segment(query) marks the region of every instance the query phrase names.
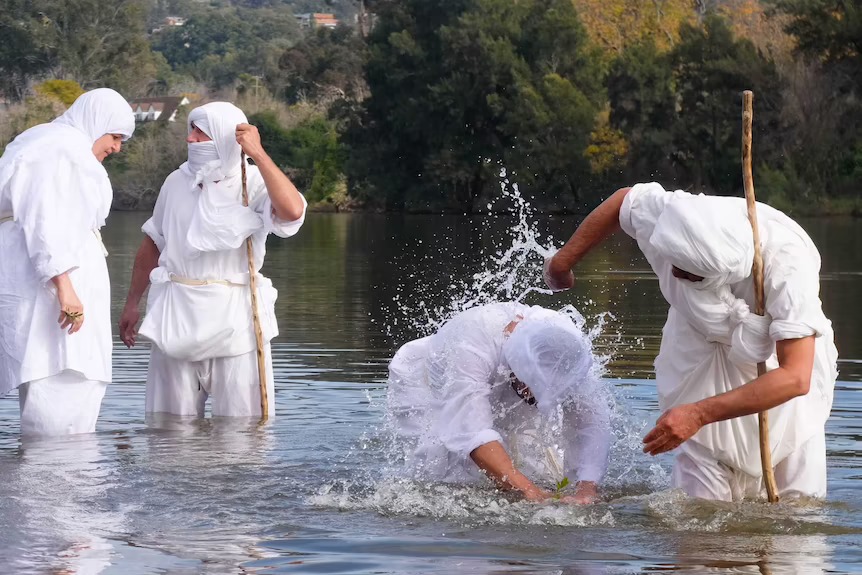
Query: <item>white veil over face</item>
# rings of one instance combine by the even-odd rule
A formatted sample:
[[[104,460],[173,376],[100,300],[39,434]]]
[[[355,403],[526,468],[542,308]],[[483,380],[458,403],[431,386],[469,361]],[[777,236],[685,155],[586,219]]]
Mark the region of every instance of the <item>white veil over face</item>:
[[[546,414],[553,412],[557,407],[576,394],[581,387],[587,389],[591,388],[593,361],[592,349],[589,339],[567,318],[554,313],[556,317],[542,316],[535,318],[527,317],[518,324],[504,344],[502,351],[505,360],[516,377],[530,388],[537,401],[539,410]]]
[[[200,173],[205,179],[209,174],[213,174],[212,180],[221,179],[238,174],[240,170],[241,147],[236,140],[236,128],[238,124],[248,123],[248,119],[242,110],[229,102],[212,102],[191,110],[188,119],[188,129],[190,133],[195,125],[211,138],[218,159],[208,163],[204,166],[196,166],[196,170],[187,162],[180,168],[190,175],[196,176]]]

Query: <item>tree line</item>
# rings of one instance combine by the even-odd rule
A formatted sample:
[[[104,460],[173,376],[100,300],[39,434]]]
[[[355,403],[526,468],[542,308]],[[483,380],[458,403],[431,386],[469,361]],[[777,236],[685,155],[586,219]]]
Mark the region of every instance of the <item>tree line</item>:
[[[314,202],[330,206],[415,211],[483,211],[499,194],[502,169],[536,207],[545,211],[584,212],[618,186],[651,179],[693,191],[740,194],[740,92],[755,91],[755,179],[759,196],[780,208],[801,213],[856,213],[861,207],[859,183],[862,178],[862,58],[862,4],[845,0],[455,0],[118,0],[108,5],[92,0],[0,0],[0,64],[0,92],[8,104],[0,125],[0,145],[22,129],[60,111],[75,90],[108,85],[128,96],[188,94],[200,101],[224,97],[238,102],[260,128],[271,153]],[[184,126],[146,125],[111,166],[122,206],[144,207],[153,201],[160,180],[182,160]],[[334,11],[344,24],[334,29],[300,29],[295,12]],[[356,27],[356,14],[368,12],[372,26]],[[184,17],[183,26],[161,25],[168,15]]]

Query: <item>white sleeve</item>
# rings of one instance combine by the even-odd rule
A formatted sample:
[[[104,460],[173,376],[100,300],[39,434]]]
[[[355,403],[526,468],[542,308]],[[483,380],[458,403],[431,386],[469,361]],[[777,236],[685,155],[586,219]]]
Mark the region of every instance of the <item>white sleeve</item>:
[[[491,360],[480,335],[462,325],[450,325],[435,335],[428,363],[428,373],[429,385],[433,394],[435,415],[434,432],[446,449],[466,459],[473,450],[492,441],[503,441],[500,435],[493,427],[493,414],[489,398],[491,390],[490,381],[497,364]]]
[[[24,234],[28,255],[42,284],[47,284],[54,277],[79,267],[80,249],[93,231],[89,226],[93,220],[92,205],[83,195],[99,184],[67,158],[60,155],[53,164],[51,173],[39,173],[24,161],[18,160],[10,181],[13,214]]]
[[[305,198],[300,194],[303,204],[303,210],[301,215],[298,219],[291,221],[282,220],[276,216],[263,177],[257,167],[250,165],[247,172],[250,201],[250,207],[262,217],[265,231],[279,237],[286,238],[295,235],[304,223],[308,204]]]
[[[155,204],[152,216],[142,225],[142,231],[149,236],[158,248],[160,252],[164,252],[166,240],[165,241],[163,225],[165,209],[171,176],[169,176],[165,181],[161,188]]]
[[[611,441],[610,412],[607,393],[599,393],[589,398],[585,397],[565,408],[565,449],[564,464],[566,476],[571,482],[582,481],[601,482],[607,470],[609,453]]]
[[[822,303],[819,296],[819,260],[813,255],[808,247],[795,242],[784,242],[776,252],[764,255],[765,272],[764,284],[766,311],[771,316],[770,335],[773,341],[796,339],[813,335],[818,337],[828,330],[829,322],[822,310]]]

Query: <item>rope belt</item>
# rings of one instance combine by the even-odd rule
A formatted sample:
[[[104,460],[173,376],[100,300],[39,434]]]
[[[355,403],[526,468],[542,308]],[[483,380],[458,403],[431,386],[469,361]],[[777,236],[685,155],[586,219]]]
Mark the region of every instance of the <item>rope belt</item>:
[[[170,280],[175,283],[191,286],[222,285],[234,287],[244,287],[246,284],[237,283],[226,280],[215,279],[203,280],[181,277],[174,274],[170,274]]]
[[[0,214],[0,224],[6,223],[6,222],[14,220],[14,216],[10,213],[7,212],[5,213]]]

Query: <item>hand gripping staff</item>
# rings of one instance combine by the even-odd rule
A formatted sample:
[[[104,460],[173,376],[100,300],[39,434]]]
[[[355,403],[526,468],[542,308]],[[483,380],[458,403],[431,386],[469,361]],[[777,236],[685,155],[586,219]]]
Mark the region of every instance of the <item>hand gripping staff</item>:
[[[744,188],[749,220],[753,231],[754,255],[752,272],[754,284],[755,300],[755,314],[763,316],[765,311],[764,275],[753,182],[751,153],[752,149],[753,97],[753,91],[745,90],[743,94],[742,137],[742,161]],[[768,501],[774,503],[779,501],[771,457],[771,451],[769,439],[768,411],[758,413],[760,447],[762,472],[767,491]],[[758,378],[767,372],[765,362],[759,362],[757,366]]]
[[[252,236],[248,236],[246,242],[249,277],[249,284],[251,295],[251,303],[256,344],[261,406],[261,420],[265,421],[268,417],[268,403],[266,379],[266,370],[262,329],[260,321],[256,275],[254,264],[254,257]],[[241,177],[243,206],[248,207],[249,203],[246,170],[246,154],[241,152]]]

